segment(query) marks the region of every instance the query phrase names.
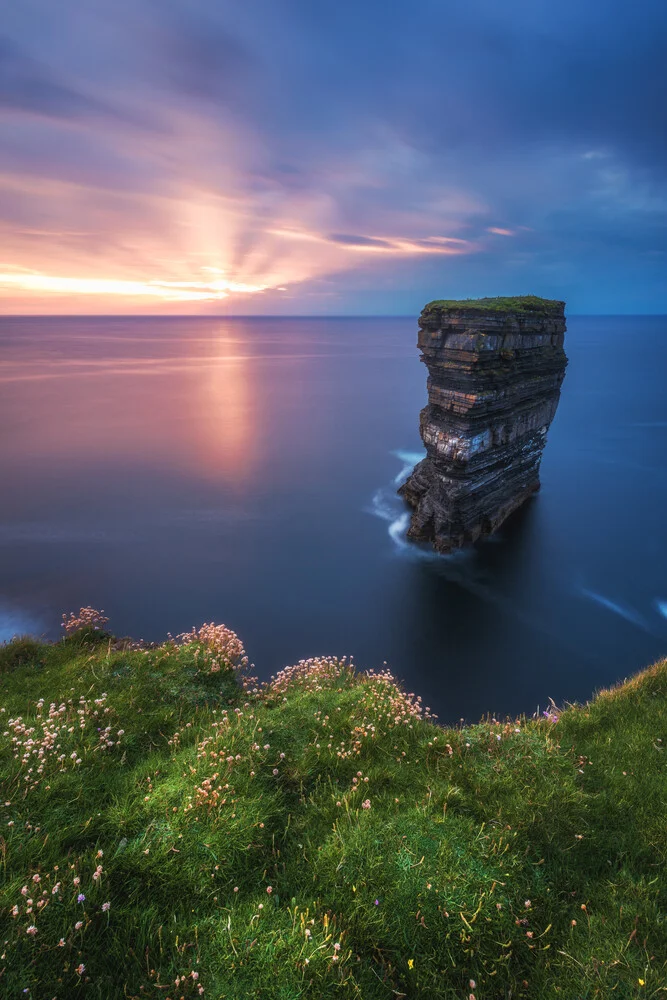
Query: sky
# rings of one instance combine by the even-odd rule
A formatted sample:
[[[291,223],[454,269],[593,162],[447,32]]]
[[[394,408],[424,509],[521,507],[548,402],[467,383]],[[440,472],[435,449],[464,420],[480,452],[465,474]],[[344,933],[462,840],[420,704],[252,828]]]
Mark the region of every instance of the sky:
[[[355,314],[415,314],[430,298],[534,294],[566,300],[571,313],[667,313],[667,3],[656,0],[347,0],[7,0],[0,23],[0,313]]]

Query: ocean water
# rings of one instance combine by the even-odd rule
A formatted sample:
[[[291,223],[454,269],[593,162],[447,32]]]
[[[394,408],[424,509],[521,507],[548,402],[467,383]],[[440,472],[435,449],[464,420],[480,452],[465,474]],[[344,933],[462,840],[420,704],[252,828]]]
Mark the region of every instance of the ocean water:
[[[445,721],[534,711],[548,703],[582,700],[667,652],[667,317],[569,317],[566,345],[570,363],[542,463],[542,490],[487,543],[451,557],[438,557],[405,541],[407,514],[395,488],[422,454],[417,417],[426,400],[426,369],[419,363],[414,319],[0,318],[0,639],[22,632],[57,636],[61,612],[87,604],[106,609],[115,632],[155,640],[208,620],[226,623],[240,634],[261,678],[301,658],[321,654],[350,654],[361,668],[387,665]]]

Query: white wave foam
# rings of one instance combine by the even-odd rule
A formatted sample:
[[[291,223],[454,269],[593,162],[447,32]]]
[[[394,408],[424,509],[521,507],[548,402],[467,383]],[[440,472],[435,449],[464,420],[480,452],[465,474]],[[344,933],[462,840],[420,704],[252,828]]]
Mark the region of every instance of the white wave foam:
[[[643,617],[631,607],[620,603],[584,587],[579,588],[581,595],[589,599],[647,632],[651,631],[647,623]]]
[[[667,601],[656,599],[655,604],[658,611],[663,617],[667,618]]]
[[[413,452],[398,450],[391,453],[402,462],[402,467],[391,483],[378,489],[372,498],[368,512],[382,520],[388,524],[387,532],[396,552],[416,558],[434,558],[434,554],[421,548],[416,544],[408,544],[406,536],[410,520],[410,513],[406,510],[404,501],[397,495],[397,489],[407,478],[416,464],[423,459],[425,452]]]
[[[390,523],[388,533],[394,544],[401,548],[407,548],[406,533],[409,525],[410,517],[409,512],[405,512]]]
[[[394,484],[397,488],[406,481],[413,468],[425,457],[426,452],[412,452],[399,450],[391,453],[402,461],[403,465],[401,469],[394,478]]]

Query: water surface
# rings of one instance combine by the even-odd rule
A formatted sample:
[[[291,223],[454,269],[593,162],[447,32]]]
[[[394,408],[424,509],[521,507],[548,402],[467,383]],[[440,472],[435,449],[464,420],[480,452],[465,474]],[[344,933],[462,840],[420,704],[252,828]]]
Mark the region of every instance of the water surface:
[[[62,611],[88,604],[106,609],[116,633],[158,639],[209,619],[226,623],[241,635],[261,677],[304,656],[349,653],[363,667],[388,665],[444,719],[532,711],[539,705],[583,698],[667,653],[667,318],[570,317],[566,342],[570,363],[542,465],[542,492],[509,521],[496,538],[453,558],[435,557],[404,542],[405,510],[395,495],[397,480],[421,453],[417,416],[426,399],[426,370],[419,362],[412,319],[2,318],[0,326],[0,639],[25,631],[55,636]]]

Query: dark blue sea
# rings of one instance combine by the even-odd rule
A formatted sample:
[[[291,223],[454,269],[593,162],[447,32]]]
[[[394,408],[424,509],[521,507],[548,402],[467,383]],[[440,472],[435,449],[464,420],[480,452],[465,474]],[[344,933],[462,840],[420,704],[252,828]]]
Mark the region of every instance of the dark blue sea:
[[[406,514],[395,488],[422,453],[417,419],[426,399],[426,368],[419,363],[414,319],[18,318],[0,318],[0,640],[18,632],[57,637],[61,613],[88,604],[106,610],[115,633],[155,640],[208,620],[226,623],[240,634],[261,678],[305,656],[350,654],[361,668],[387,665],[445,721],[536,711],[549,703],[582,700],[667,653],[667,317],[569,317],[566,346],[570,362],[542,464],[542,492],[509,521],[498,535],[471,551],[449,557],[435,557],[405,542]]]

